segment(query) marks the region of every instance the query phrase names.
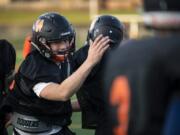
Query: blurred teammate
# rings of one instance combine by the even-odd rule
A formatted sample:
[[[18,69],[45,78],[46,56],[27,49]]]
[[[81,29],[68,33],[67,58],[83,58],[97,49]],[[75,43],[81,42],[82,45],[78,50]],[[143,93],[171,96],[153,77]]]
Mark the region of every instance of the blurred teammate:
[[[5,99],[7,94],[10,89],[9,87],[11,86],[13,78],[14,78],[14,74],[15,66],[16,57],[15,48],[14,50],[13,45],[6,40],[0,40],[0,135],[7,135],[6,126],[7,125],[10,118],[8,113],[11,111],[11,108],[4,106]]]
[[[112,135],[159,135],[163,133],[163,131],[168,110],[172,99],[179,96],[180,88],[180,55],[180,0],[144,0],[144,22],[147,28],[154,30],[155,36],[144,39],[132,41],[123,45],[121,48],[114,52],[115,54],[111,55],[108,61],[105,80],[105,84],[107,92],[107,97],[109,104],[110,119],[112,126]],[[180,135],[180,132],[176,133]],[[169,133],[173,135],[175,133]]]

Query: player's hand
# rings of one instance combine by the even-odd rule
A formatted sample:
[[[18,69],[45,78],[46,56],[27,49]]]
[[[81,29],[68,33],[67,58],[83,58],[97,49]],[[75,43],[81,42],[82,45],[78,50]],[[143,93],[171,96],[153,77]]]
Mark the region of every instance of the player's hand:
[[[108,42],[109,44],[110,40],[109,37],[104,37],[101,35],[99,35],[95,40],[94,42],[91,42],[88,53],[87,61],[93,65],[96,65],[101,59],[106,50],[107,50],[109,46]]]

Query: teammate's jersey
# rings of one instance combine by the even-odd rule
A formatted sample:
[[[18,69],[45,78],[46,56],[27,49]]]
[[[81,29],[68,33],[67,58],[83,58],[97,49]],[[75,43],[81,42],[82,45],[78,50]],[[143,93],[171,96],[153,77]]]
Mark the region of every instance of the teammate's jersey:
[[[96,65],[91,72],[86,80],[77,93],[77,97],[82,111],[82,127],[85,128],[92,129],[96,129],[96,134],[99,135],[107,133],[106,131],[108,128],[108,123],[106,118],[105,109],[105,102],[103,96],[103,86],[102,82],[104,74],[105,63],[107,56],[109,53],[110,52],[106,52],[101,61],[101,62]],[[77,67],[77,68],[83,63],[86,58],[88,54],[88,51],[89,45],[86,45],[76,52],[75,57],[75,64]]]
[[[112,128],[115,135],[125,135],[128,131],[128,135],[160,135],[162,131],[168,104],[171,99],[176,93],[180,91],[180,35],[171,35],[164,37],[158,37],[160,36],[145,39],[137,41],[132,41],[125,44],[117,50],[115,52],[108,60],[105,81],[105,87],[108,92],[106,94],[106,99],[108,100],[110,107],[108,108],[110,113],[110,118],[112,122]]]

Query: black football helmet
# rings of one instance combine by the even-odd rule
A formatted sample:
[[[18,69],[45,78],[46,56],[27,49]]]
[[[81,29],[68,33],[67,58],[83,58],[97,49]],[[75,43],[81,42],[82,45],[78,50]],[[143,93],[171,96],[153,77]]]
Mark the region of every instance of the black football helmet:
[[[101,33],[104,36],[109,36],[110,40],[111,38],[110,47],[112,47],[112,48],[120,44],[123,39],[124,33],[124,26],[116,17],[108,15],[103,15],[98,17],[94,20],[93,20],[90,26],[88,33],[88,34],[87,38],[88,44],[90,40],[94,41],[96,37],[97,38]]]
[[[179,30],[180,28],[180,0],[143,0],[144,8],[144,21],[146,27],[156,29],[163,30]]]
[[[46,13],[41,15],[35,22],[33,25],[32,32],[32,44],[44,57],[57,60],[62,61],[65,59],[66,54],[69,54],[74,52],[75,50],[75,32],[72,26],[65,17],[62,16],[57,13],[49,12],[51,13]],[[61,41],[69,41],[70,45],[69,47],[68,45],[66,50],[60,51],[57,53],[53,52],[49,45],[52,43],[60,42]]]

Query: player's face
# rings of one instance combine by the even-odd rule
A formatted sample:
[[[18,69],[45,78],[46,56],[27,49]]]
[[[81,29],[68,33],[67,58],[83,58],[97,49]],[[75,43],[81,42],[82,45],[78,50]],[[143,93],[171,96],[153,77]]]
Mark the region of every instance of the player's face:
[[[50,46],[53,52],[56,52],[66,50],[69,46],[69,41],[59,41],[61,42],[51,43]]]

